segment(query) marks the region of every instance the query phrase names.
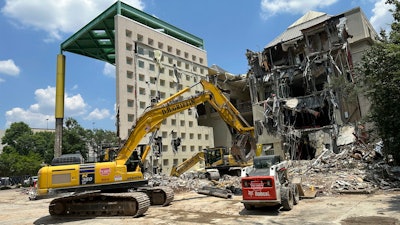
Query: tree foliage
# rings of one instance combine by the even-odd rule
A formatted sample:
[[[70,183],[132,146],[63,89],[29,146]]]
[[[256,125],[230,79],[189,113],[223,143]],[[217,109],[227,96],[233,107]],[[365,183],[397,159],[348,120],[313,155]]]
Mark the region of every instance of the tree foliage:
[[[0,155],[0,176],[33,175],[37,173],[43,163],[50,164],[54,156],[54,144],[55,136],[54,132],[43,131],[39,132],[33,132],[29,126],[22,122],[13,123],[6,131],[1,141],[4,146],[3,151]],[[67,118],[63,130],[63,154],[80,152],[87,159],[89,148],[97,152],[104,146],[115,146],[119,143],[115,132],[98,129],[99,130],[91,130],[82,128],[76,120],[72,118]]]
[[[381,137],[384,144],[384,154],[393,156],[396,164],[400,164],[400,103],[400,69],[400,28],[399,24],[400,14],[399,9],[400,3],[396,0],[390,0],[386,3],[395,5],[395,10],[392,11],[394,21],[390,35],[387,37],[385,32],[381,32],[381,40],[373,45],[364,55],[359,70],[361,77],[361,84],[366,95],[371,102],[371,106],[369,120],[374,123],[378,134]]]

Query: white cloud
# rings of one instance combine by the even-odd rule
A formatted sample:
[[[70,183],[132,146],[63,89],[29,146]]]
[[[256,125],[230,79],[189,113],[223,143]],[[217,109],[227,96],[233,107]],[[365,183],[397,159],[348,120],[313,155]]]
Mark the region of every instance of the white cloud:
[[[392,5],[385,4],[386,0],[377,0],[374,5],[374,7],[372,10],[373,15],[371,16],[370,21],[375,30],[379,33],[382,29],[386,30],[388,35],[390,31],[391,30],[390,26],[393,21],[393,18],[392,13],[389,12],[389,9],[394,9],[394,6]]]
[[[32,128],[54,128],[55,119],[53,115],[47,115],[42,113],[29,111],[30,110],[25,110],[21,108],[14,108],[6,112],[6,126],[8,127],[14,122],[19,122],[21,121],[27,124]]]
[[[24,109],[19,107],[14,108],[6,112],[6,126],[9,127],[13,122],[17,122],[22,121],[26,123],[33,128],[46,128],[44,127],[54,128],[54,119],[55,97],[55,87],[48,86],[46,89],[37,89],[35,92],[35,97],[36,103],[32,104],[28,109]],[[87,111],[88,106],[80,94],[69,96],[67,93],[65,96],[65,111],[65,117],[72,117],[84,115]]]
[[[110,115],[110,113],[108,109],[103,109],[99,110],[97,107],[96,109],[91,112],[90,112],[88,116],[83,119],[88,120],[101,120],[109,117]]]
[[[303,14],[311,10],[314,10],[320,8],[324,8],[329,6],[337,2],[339,0],[328,0],[324,1],[316,0],[306,0],[308,1],[300,0],[262,0],[261,3],[262,17],[267,18],[276,14],[282,13]]]
[[[31,28],[47,32],[48,37],[45,41],[62,40],[62,33],[71,33],[78,30],[98,15],[116,1],[114,0],[104,0],[100,1],[96,0],[84,0],[86,1],[68,0],[57,1],[51,0],[6,0],[4,6],[1,10],[1,13],[9,18],[19,26],[25,28]],[[144,3],[140,0],[125,0],[124,2],[138,9],[143,10],[144,8]]]
[[[115,77],[116,69],[114,65],[107,63],[105,63],[104,66],[103,70],[103,74],[107,76],[108,77],[116,78]]]
[[[14,61],[11,59],[7,59],[9,60],[0,61],[0,74],[3,74],[15,76],[19,75],[20,71],[19,67],[15,65]]]

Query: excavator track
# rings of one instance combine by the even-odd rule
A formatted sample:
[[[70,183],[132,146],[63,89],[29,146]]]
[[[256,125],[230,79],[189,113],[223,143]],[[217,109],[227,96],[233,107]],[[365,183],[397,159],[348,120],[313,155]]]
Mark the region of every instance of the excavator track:
[[[151,204],[152,205],[157,205],[166,206],[170,204],[173,201],[174,197],[174,192],[172,188],[168,187],[142,187],[144,188],[139,188],[138,191],[141,192],[146,193],[150,200]]]
[[[148,209],[150,205],[150,200],[147,194],[140,192],[110,193],[90,192],[92,193],[85,193],[59,198],[52,200],[49,206],[49,213],[53,216],[81,216],[85,217],[90,216],[130,216],[137,217],[143,215]]]

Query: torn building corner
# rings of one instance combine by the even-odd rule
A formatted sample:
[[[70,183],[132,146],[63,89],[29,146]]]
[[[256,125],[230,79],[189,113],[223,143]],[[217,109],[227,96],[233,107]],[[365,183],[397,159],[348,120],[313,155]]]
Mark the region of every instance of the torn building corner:
[[[360,9],[357,8],[348,12],[333,16],[324,13],[310,12],[291,25],[287,30],[266,46],[262,52],[254,52],[247,50],[246,55],[250,69],[248,73],[249,88],[253,107],[253,117],[257,133],[258,147],[263,149],[265,154],[279,154],[283,156],[288,155],[293,159],[311,159],[322,153],[325,148],[334,152],[337,151],[337,146],[354,141],[353,128],[348,128],[361,119],[362,115],[358,96],[349,94],[344,87],[350,87],[353,83],[353,68],[354,60],[351,48],[352,37],[348,22],[355,28],[355,22],[364,23],[356,15],[364,16]]]

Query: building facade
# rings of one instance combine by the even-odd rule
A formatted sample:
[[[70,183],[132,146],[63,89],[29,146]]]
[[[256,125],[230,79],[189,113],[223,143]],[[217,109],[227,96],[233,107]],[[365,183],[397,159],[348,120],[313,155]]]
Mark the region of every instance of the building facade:
[[[161,29],[154,29],[144,24],[121,15],[115,15],[115,52],[117,104],[119,137],[123,140],[127,139],[136,121],[148,107],[160,100],[166,99],[184,88],[192,86],[200,81],[200,79],[205,79],[208,72],[207,67],[207,52],[200,46],[196,46],[166,33]],[[147,158],[149,162],[146,166],[154,171],[161,171],[168,174],[173,165],[177,165],[203,149],[214,146],[212,127],[198,126],[196,106],[192,109],[180,112],[164,120],[156,136],[162,138],[162,154],[152,154]],[[188,93],[184,94],[181,99],[195,94],[202,91],[202,85],[197,85]],[[141,140],[141,144],[148,144],[150,135]],[[175,144],[180,140],[180,145]]]

